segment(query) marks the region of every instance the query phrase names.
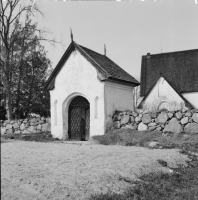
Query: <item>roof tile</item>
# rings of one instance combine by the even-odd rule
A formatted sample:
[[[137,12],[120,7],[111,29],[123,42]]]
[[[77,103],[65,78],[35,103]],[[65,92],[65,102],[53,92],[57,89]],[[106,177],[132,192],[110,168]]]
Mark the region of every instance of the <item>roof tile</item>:
[[[197,92],[198,92],[198,49],[193,50],[183,51],[178,52],[174,52],[158,54],[147,56],[143,56],[142,58],[141,77],[141,96],[145,96],[153,86],[162,74],[170,84],[176,89],[178,93]]]

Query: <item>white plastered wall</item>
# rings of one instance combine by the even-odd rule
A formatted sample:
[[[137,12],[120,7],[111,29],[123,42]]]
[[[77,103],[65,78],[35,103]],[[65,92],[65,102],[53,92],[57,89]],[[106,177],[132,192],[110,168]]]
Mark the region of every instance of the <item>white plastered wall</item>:
[[[198,92],[190,92],[188,93],[182,93],[182,94],[187,101],[193,106],[198,109]]]
[[[95,68],[76,50],[72,52],[62,68],[56,77],[55,82],[55,88],[50,91],[51,101],[51,132],[53,136],[61,139],[68,137],[68,109],[69,105],[73,98],[79,95],[85,97],[89,101],[90,105],[90,137],[94,135],[99,135],[104,134],[105,129],[104,124],[105,119],[104,118],[104,83],[98,80],[97,76],[97,72]],[[97,99],[97,110],[95,107],[95,99]],[[55,104],[57,108],[57,111],[55,111]],[[96,109],[97,111],[97,115],[95,115]],[[57,112],[57,116],[55,116]]]
[[[180,106],[184,104],[184,101],[178,94],[169,84],[163,77],[160,77],[156,84],[150,92],[146,99],[144,101],[143,107],[144,109],[157,110],[161,103],[167,103],[166,108],[169,110],[176,110],[180,108]]]
[[[132,110],[134,109],[133,102],[133,88],[134,87],[121,84],[120,84],[107,81],[105,83],[105,126],[107,131],[111,126],[112,124],[112,116],[116,109],[118,111]]]

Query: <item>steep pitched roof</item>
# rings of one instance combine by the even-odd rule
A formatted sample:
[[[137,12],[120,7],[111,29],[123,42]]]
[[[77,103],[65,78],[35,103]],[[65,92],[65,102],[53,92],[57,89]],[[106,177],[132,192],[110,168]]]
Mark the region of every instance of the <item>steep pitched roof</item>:
[[[143,96],[147,95],[153,86],[162,75],[173,87],[179,94],[183,93],[192,92],[198,92],[198,49],[193,50],[175,52],[158,54],[142,56],[141,74],[141,78],[140,95]]]
[[[86,58],[97,70],[100,73],[104,76],[105,80],[114,80],[120,82],[131,84],[135,85],[135,86],[139,85],[139,83],[135,78],[130,75],[115,63],[106,56],[100,54],[80,45],[73,41],[69,46],[57,65],[49,78],[46,83],[45,88],[49,89],[53,89],[54,87],[54,81],[56,76],[73,50],[76,49],[80,52],[82,56]]]

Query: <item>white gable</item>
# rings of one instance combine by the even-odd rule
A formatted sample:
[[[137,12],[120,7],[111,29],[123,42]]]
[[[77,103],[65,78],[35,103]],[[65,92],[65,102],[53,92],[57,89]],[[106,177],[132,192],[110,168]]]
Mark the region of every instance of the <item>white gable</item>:
[[[68,116],[64,116],[68,111],[67,104],[72,98],[78,95],[85,97],[89,101],[90,105],[94,105],[94,100],[97,96],[98,100],[98,105],[101,109],[98,109],[98,118],[97,123],[92,123],[90,128],[96,134],[103,134],[104,130],[104,117],[103,113],[104,107],[104,83],[99,81],[97,78],[97,72],[95,68],[75,49],[70,55],[59,72],[55,79],[55,88],[50,91],[51,101],[51,119],[53,124],[55,120],[55,116],[54,103],[57,101],[56,105],[57,109],[56,114],[57,112],[57,125],[52,124],[52,133],[56,133],[56,137],[62,138],[63,133],[65,128],[67,132],[68,124]],[[90,107],[90,118],[94,118],[94,107]]]
[[[159,108],[163,108],[163,107],[169,110],[176,110],[180,108],[184,103],[184,101],[178,94],[169,84],[163,77],[160,77],[159,79],[148,95],[144,101],[143,106],[145,108],[147,108],[151,110],[156,110]]]

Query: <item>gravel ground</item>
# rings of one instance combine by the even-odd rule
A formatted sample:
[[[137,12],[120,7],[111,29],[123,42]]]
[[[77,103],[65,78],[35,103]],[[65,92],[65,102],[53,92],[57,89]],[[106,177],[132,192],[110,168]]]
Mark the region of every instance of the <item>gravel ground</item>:
[[[94,193],[105,193],[109,190],[119,193],[123,192],[130,183],[130,180],[136,180],[139,175],[153,171],[163,170],[168,172],[170,169],[160,166],[156,159],[162,159],[167,162],[169,167],[175,167],[179,164],[185,164],[188,159],[185,155],[181,154],[175,149],[168,150],[154,149],[153,150],[140,147],[108,146],[92,144],[87,142],[56,142],[46,143],[22,141],[7,140],[1,142],[1,200],[7,200],[11,199],[18,200],[27,200],[64,199],[69,200],[78,199],[85,199]]]

